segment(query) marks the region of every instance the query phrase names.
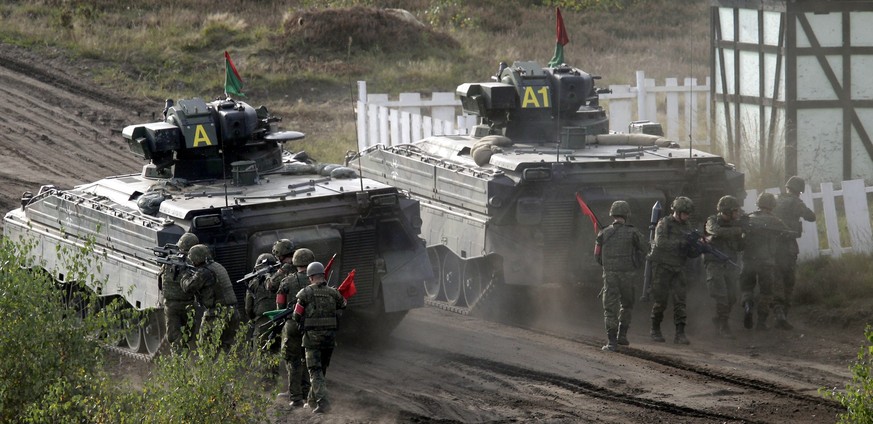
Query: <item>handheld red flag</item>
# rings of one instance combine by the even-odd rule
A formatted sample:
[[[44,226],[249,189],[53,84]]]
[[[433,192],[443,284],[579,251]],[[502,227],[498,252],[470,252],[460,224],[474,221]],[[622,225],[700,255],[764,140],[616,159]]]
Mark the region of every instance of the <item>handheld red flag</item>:
[[[347,300],[356,294],[356,288],[354,278],[356,270],[354,268],[347,276],[341,284],[337,289],[346,300]]]
[[[578,203],[583,214],[589,217],[593,224],[595,233],[598,233],[602,226],[599,222],[596,216],[584,201],[579,192],[577,192],[575,196]]]
[[[328,262],[325,266],[324,270],[324,274],[329,280],[330,274],[330,270],[332,266],[337,255],[336,253],[335,253]]]

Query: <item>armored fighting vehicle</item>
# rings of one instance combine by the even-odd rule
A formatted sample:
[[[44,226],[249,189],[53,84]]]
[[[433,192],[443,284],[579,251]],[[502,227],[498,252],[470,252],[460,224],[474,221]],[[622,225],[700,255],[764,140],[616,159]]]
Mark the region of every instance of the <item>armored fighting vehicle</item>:
[[[283,145],[296,144],[305,136],[299,132],[277,130],[277,119],[263,106],[259,108],[231,99],[208,102],[197,98],[167,103],[162,122],[126,126],[121,133],[133,153],[149,161],[139,174],[113,176],[65,190],[43,185],[35,195],[24,193],[21,207],[5,214],[5,235],[12,240],[26,239],[36,243],[34,263],[48,272],[61,284],[76,285],[82,282],[67,281],[68,266],[58,255],[57,246],[81,246],[88,240],[93,241],[93,262],[87,264],[102,282],[98,293],[105,298],[122,297],[130,307],[148,312],[140,328],[132,328],[125,342],[130,351],[154,354],[160,346],[164,330],[158,279],[159,269],[153,248],[175,243],[187,231],[211,248],[214,259],[226,267],[234,282],[251,270],[259,254],[270,251],[275,240],[291,239],[296,247],[309,247],[323,264],[337,254],[328,283],[336,286],[354,268],[357,294],[351,298],[344,322],[364,320],[371,331],[388,331],[412,308],[423,306],[422,281],[431,277],[431,269],[420,232],[419,204],[389,185],[361,177],[353,170],[339,165],[318,165],[302,151],[290,156]],[[239,302],[244,302],[245,283],[235,287]]]
[[[636,121],[627,133],[610,133],[607,112],[599,105],[598,77],[566,65],[546,69],[534,62],[517,62],[510,66],[503,64],[491,82],[461,84],[457,89],[465,113],[479,116],[479,124],[467,135],[432,136],[410,144],[390,146],[377,145],[358,153],[362,175],[410,192],[421,203],[422,231],[436,278],[424,285],[428,300],[466,313],[492,285],[535,286],[547,283],[600,286],[601,269],[592,256],[597,227],[582,210],[589,208],[602,226],[612,223],[607,211],[614,200],[628,200],[633,212],[630,222],[647,234],[652,208],[658,201],[666,210],[675,196],[689,196],[697,205],[693,218],[702,221],[714,211],[718,199],[727,193],[743,197],[744,177],[720,156],[686,148],[661,136],[660,124]]]

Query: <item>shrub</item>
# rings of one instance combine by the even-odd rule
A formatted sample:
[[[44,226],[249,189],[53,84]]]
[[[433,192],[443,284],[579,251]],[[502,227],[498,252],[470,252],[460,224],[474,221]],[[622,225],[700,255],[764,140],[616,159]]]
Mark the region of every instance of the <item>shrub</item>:
[[[859,350],[856,361],[850,368],[853,374],[852,382],[847,385],[845,391],[839,391],[835,388],[830,389],[824,388],[818,389],[825,397],[839,401],[847,410],[838,416],[838,423],[868,423],[873,422],[873,371],[873,326],[868,325],[865,330],[865,336],[868,344]]]

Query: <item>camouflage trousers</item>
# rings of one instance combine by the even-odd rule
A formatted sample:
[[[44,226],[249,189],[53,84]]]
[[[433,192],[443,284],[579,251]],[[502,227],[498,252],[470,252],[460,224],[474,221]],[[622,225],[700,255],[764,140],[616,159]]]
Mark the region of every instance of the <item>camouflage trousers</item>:
[[[740,276],[740,285],[742,293],[742,301],[744,304],[748,302],[755,305],[760,319],[767,316],[771,310],[776,314],[784,313],[784,291],[782,282],[776,279],[776,265],[763,263],[755,261],[746,261]],[[757,297],[755,291],[757,285]]]
[[[668,265],[657,262],[653,264],[651,297],[653,304],[651,315],[652,322],[659,325],[662,320],[669,300],[672,299],[673,305],[674,325],[685,325],[687,317],[686,310],[687,281],[682,267]]]
[[[604,285],[601,292],[602,296],[602,303],[604,311],[604,322],[607,332],[617,331],[620,324],[622,325],[629,326],[632,319],[632,312],[636,296],[635,293],[635,285],[639,280],[639,274],[636,272],[614,272],[604,271],[603,275]]]
[[[710,297],[714,299],[716,304],[715,313],[715,317],[726,320],[729,316],[732,308],[737,302],[737,295],[740,270],[736,267],[726,262],[710,261],[705,264],[707,280],[707,285]]]
[[[328,392],[325,380],[325,375],[334,349],[333,347],[325,348],[310,348],[305,348],[306,362],[309,373],[310,381],[311,385],[307,399],[310,406],[328,404]]]
[[[240,325],[240,314],[234,306],[220,305],[205,311],[202,320],[200,331],[201,331],[200,338],[212,337],[210,332],[221,329],[220,339],[222,348],[227,349],[231,348]]]
[[[189,319],[189,311],[194,312],[194,301],[188,301],[168,300],[164,299],[164,311],[166,322],[166,330],[167,340],[172,346],[178,343],[182,338],[184,328],[188,325]]]
[[[796,269],[797,255],[777,255],[776,260],[776,275],[777,285],[781,286],[782,290],[785,313],[787,315],[791,302],[796,281]]]
[[[306,373],[304,348],[302,346],[302,336],[297,329],[297,323],[289,319],[285,323],[283,327],[282,334],[281,352],[285,361],[288,378],[287,388],[290,401],[303,400],[310,389],[310,379],[308,374]]]

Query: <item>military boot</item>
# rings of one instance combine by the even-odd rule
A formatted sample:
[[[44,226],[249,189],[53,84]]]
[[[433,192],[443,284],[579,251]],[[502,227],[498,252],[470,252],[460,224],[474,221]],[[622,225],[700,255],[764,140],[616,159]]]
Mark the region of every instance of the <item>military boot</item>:
[[[662,334],[660,328],[660,322],[652,321],[652,326],[650,334],[652,340],[656,342],[665,342],[665,339]]]
[[[752,329],[753,325],[752,303],[747,301],[743,303],[744,313],[743,324],[745,329]]]
[[[758,319],[757,323],[755,327],[756,330],[768,330],[768,326],[767,326],[766,322],[768,315],[768,314],[759,312],[758,315]]]
[[[617,342],[619,345],[628,346],[629,342],[627,338],[627,332],[630,326],[626,324],[620,324],[617,337]]]
[[[602,351],[615,351],[617,348],[617,341],[616,330],[608,330],[607,334],[608,338],[608,343],[602,347]]]
[[[683,344],[688,345],[690,343],[686,337],[684,332],[685,326],[684,324],[676,324],[676,333],[674,339],[674,344]]]

